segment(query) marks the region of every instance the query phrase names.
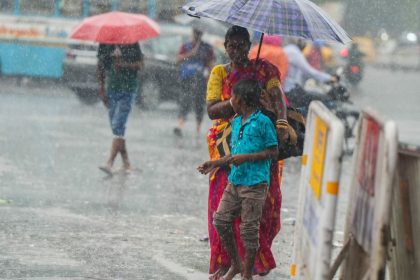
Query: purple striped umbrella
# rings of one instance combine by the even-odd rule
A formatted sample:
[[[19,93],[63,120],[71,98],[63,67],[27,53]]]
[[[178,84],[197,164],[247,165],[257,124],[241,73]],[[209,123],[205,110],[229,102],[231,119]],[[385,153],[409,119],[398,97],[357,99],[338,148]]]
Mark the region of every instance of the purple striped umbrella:
[[[272,35],[279,35],[297,37],[312,40],[318,40],[334,41],[345,44],[351,41],[347,34],[335,21],[330,18],[315,4],[307,0],[202,0],[195,0],[183,6],[183,10],[189,15],[196,17],[204,17],[211,18],[234,25],[238,25],[247,28]]]

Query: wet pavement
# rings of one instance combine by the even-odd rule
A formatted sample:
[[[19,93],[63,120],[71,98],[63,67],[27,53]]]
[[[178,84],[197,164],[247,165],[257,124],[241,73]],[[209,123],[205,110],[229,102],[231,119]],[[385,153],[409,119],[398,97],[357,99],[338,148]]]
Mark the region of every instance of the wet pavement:
[[[93,106],[82,105],[70,91],[54,83],[27,82],[19,87],[13,79],[0,79],[0,279],[207,279],[209,247],[207,242],[199,241],[207,233],[207,178],[195,171],[195,167],[208,158],[204,132],[197,137],[194,132],[193,116],[188,122],[183,140],[176,140],[172,131],[176,118],[176,107],[170,103],[162,104],[157,111],[142,111],[136,108],[130,117],[127,132],[127,143],[132,163],[137,169],[129,174],[117,171],[113,177],[106,177],[97,167],[105,162],[109,151],[111,136],[105,108],[99,103]],[[370,105],[399,123],[402,138],[405,142],[420,143],[420,112],[416,106],[419,102],[417,73],[402,73],[368,69],[366,79],[352,95],[354,102],[361,106]],[[266,279],[287,279],[292,247],[293,223],[298,195],[299,161],[293,158],[286,163],[283,185],[283,227],[273,246],[278,266]],[[338,229],[342,229],[346,204],[346,191],[343,187],[339,202]],[[348,180],[349,158],[344,161],[344,182]],[[341,242],[339,232],[335,243]],[[205,128],[211,124],[206,119]],[[118,158],[117,169],[122,164]]]

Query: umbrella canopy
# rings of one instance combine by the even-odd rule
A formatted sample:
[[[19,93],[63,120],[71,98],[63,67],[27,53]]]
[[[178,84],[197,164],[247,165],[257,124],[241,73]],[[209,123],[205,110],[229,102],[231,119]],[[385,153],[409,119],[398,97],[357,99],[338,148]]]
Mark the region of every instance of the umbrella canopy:
[[[70,38],[75,39],[93,41],[106,44],[130,44],[158,36],[160,33],[160,28],[157,22],[142,14],[133,14],[121,12],[109,12],[84,19],[73,31],[70,35]]]
[[[330,41],[336,41],[344,44],[352,41],[347,34],[335,21],[330,18],[317,6],[313,3],[307,0],[196,0],[183,6],[183,10],[188,14],[194,17],[208,17],[234,25],[237,25],[264,33],[296,37],[312,40],[320,39]]]

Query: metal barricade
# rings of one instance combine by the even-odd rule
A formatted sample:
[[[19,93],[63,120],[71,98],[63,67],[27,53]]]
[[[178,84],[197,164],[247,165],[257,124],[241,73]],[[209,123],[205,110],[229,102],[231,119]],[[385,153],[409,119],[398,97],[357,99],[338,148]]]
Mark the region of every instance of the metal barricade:
[[[373,110],[364,109],[360,121],[356,147],[353,157],[353,172],[349,200],[349,205],[347,213],[345,238],[348,245],[347,257],[342,270],[342,279],[346,280],[361,279],[379,280],[385,278],[386,248],[388,237],[387,230],[389,226],[394,176],[397,159],[398,135],[395,122],[386,120]]]
[[[404,144],[400,144],[399,150],[397,175],[394,184],[394,194],[392,203],[390,231],[391,235],[390,239],[391,241],[388,247],[390,275],[391,279],[402,280],[420,279],[420,147],[412,146]]]
[[[298,213],[294,245],[294,262],[291,267],[291,276],[300,279],[310,279],[316,280],[325,279],[329,272],[332,247],[332,241],[335,219],[337,200],[337,196],[339,189],[339,180],[341,169],[341,159],[343,151],[344,127],[340,120],[320,102],[312,102],[309,109],[306,131],[300,183]]]

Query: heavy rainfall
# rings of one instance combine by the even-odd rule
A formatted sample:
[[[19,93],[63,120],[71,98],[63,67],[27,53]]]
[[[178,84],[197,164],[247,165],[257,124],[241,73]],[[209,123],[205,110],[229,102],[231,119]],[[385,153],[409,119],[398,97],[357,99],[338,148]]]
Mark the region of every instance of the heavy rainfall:
[[[308,121],[317,110],[309,105],[313,100],[343,126],[342,145],[338,149],[337,168],[326,158],[324,174],[340,170],[330,238],[327,242],[329,268],[348,242],[348,209],[354,205],[351,195],[357,161],[359,126],[366,109],[396,123],[400,147],[408,147],[418,162],[420,140],[420,81],[420,0],[208,0],[0,0],[0,279],[268,279],[343,279],[344,264],[330,277],[312,274],[314,258],[298,260],[296,242],[307,237],[298,228],[307,227],[299,218],[300,208],[304,209],[300,192],[304,187],[305,151],[277,163],[277,154],[291,134],[285,113],[286,105],[294,108]],[[234,278],[235,259],[227,241],[221,241],[219,235],[230,233],[219,224],[226,218],[218,207],[230,188],[266,187],[262,212],[253,226],[262,226],[255,235],[245,222],[235,226],[240,268]],[[387,252],[385,272],[369,279],[420,279],[420,246],[417,195],[410,196],[412,205],[400,228],[414,233],[405,235],[413,274],[397,274],[402,263]],[[244,219],[246,210],[257,216],[258,199],[244,193],[241,211]],[[305,150],[317,146],[310,122],[306,122]],[[248,124],[259,119],[275,134],[275,144],[267,145],[268,131]],[[257,80],[258,102],[248,103],[253,88],[241,81]],[[416,178],[411,195],[419,190],[418,163],[414,172],[405,174],[409,180]],[[399,250],[396,233],[385,246],[389,252]],[[259,159],[250,156],[239,163],[241,154],[258,147]],[[324,240],[321,231],[313,232],[311,252],[319,252],[314,240]],[[309,267],[309,274],[295,275],[295,264]],[[258,239],[255,264],[251,258],[254,237]],[[253,182],[259,171],[269,180]],[[227,126],[233,128],[229,138],[222,138]],[[199,13],[208,3],[212,3],[205,16]],[[283,19],[289,16],[297,21],[296,26]],[[248,260],[253,277],[246,277]],[[288,16],[286,7],[296,9]],[[275,145],[276,155],[268,155]],[[271,20],[266,9],[277,18]],[[324,131],[333,131],[333,125]]]

